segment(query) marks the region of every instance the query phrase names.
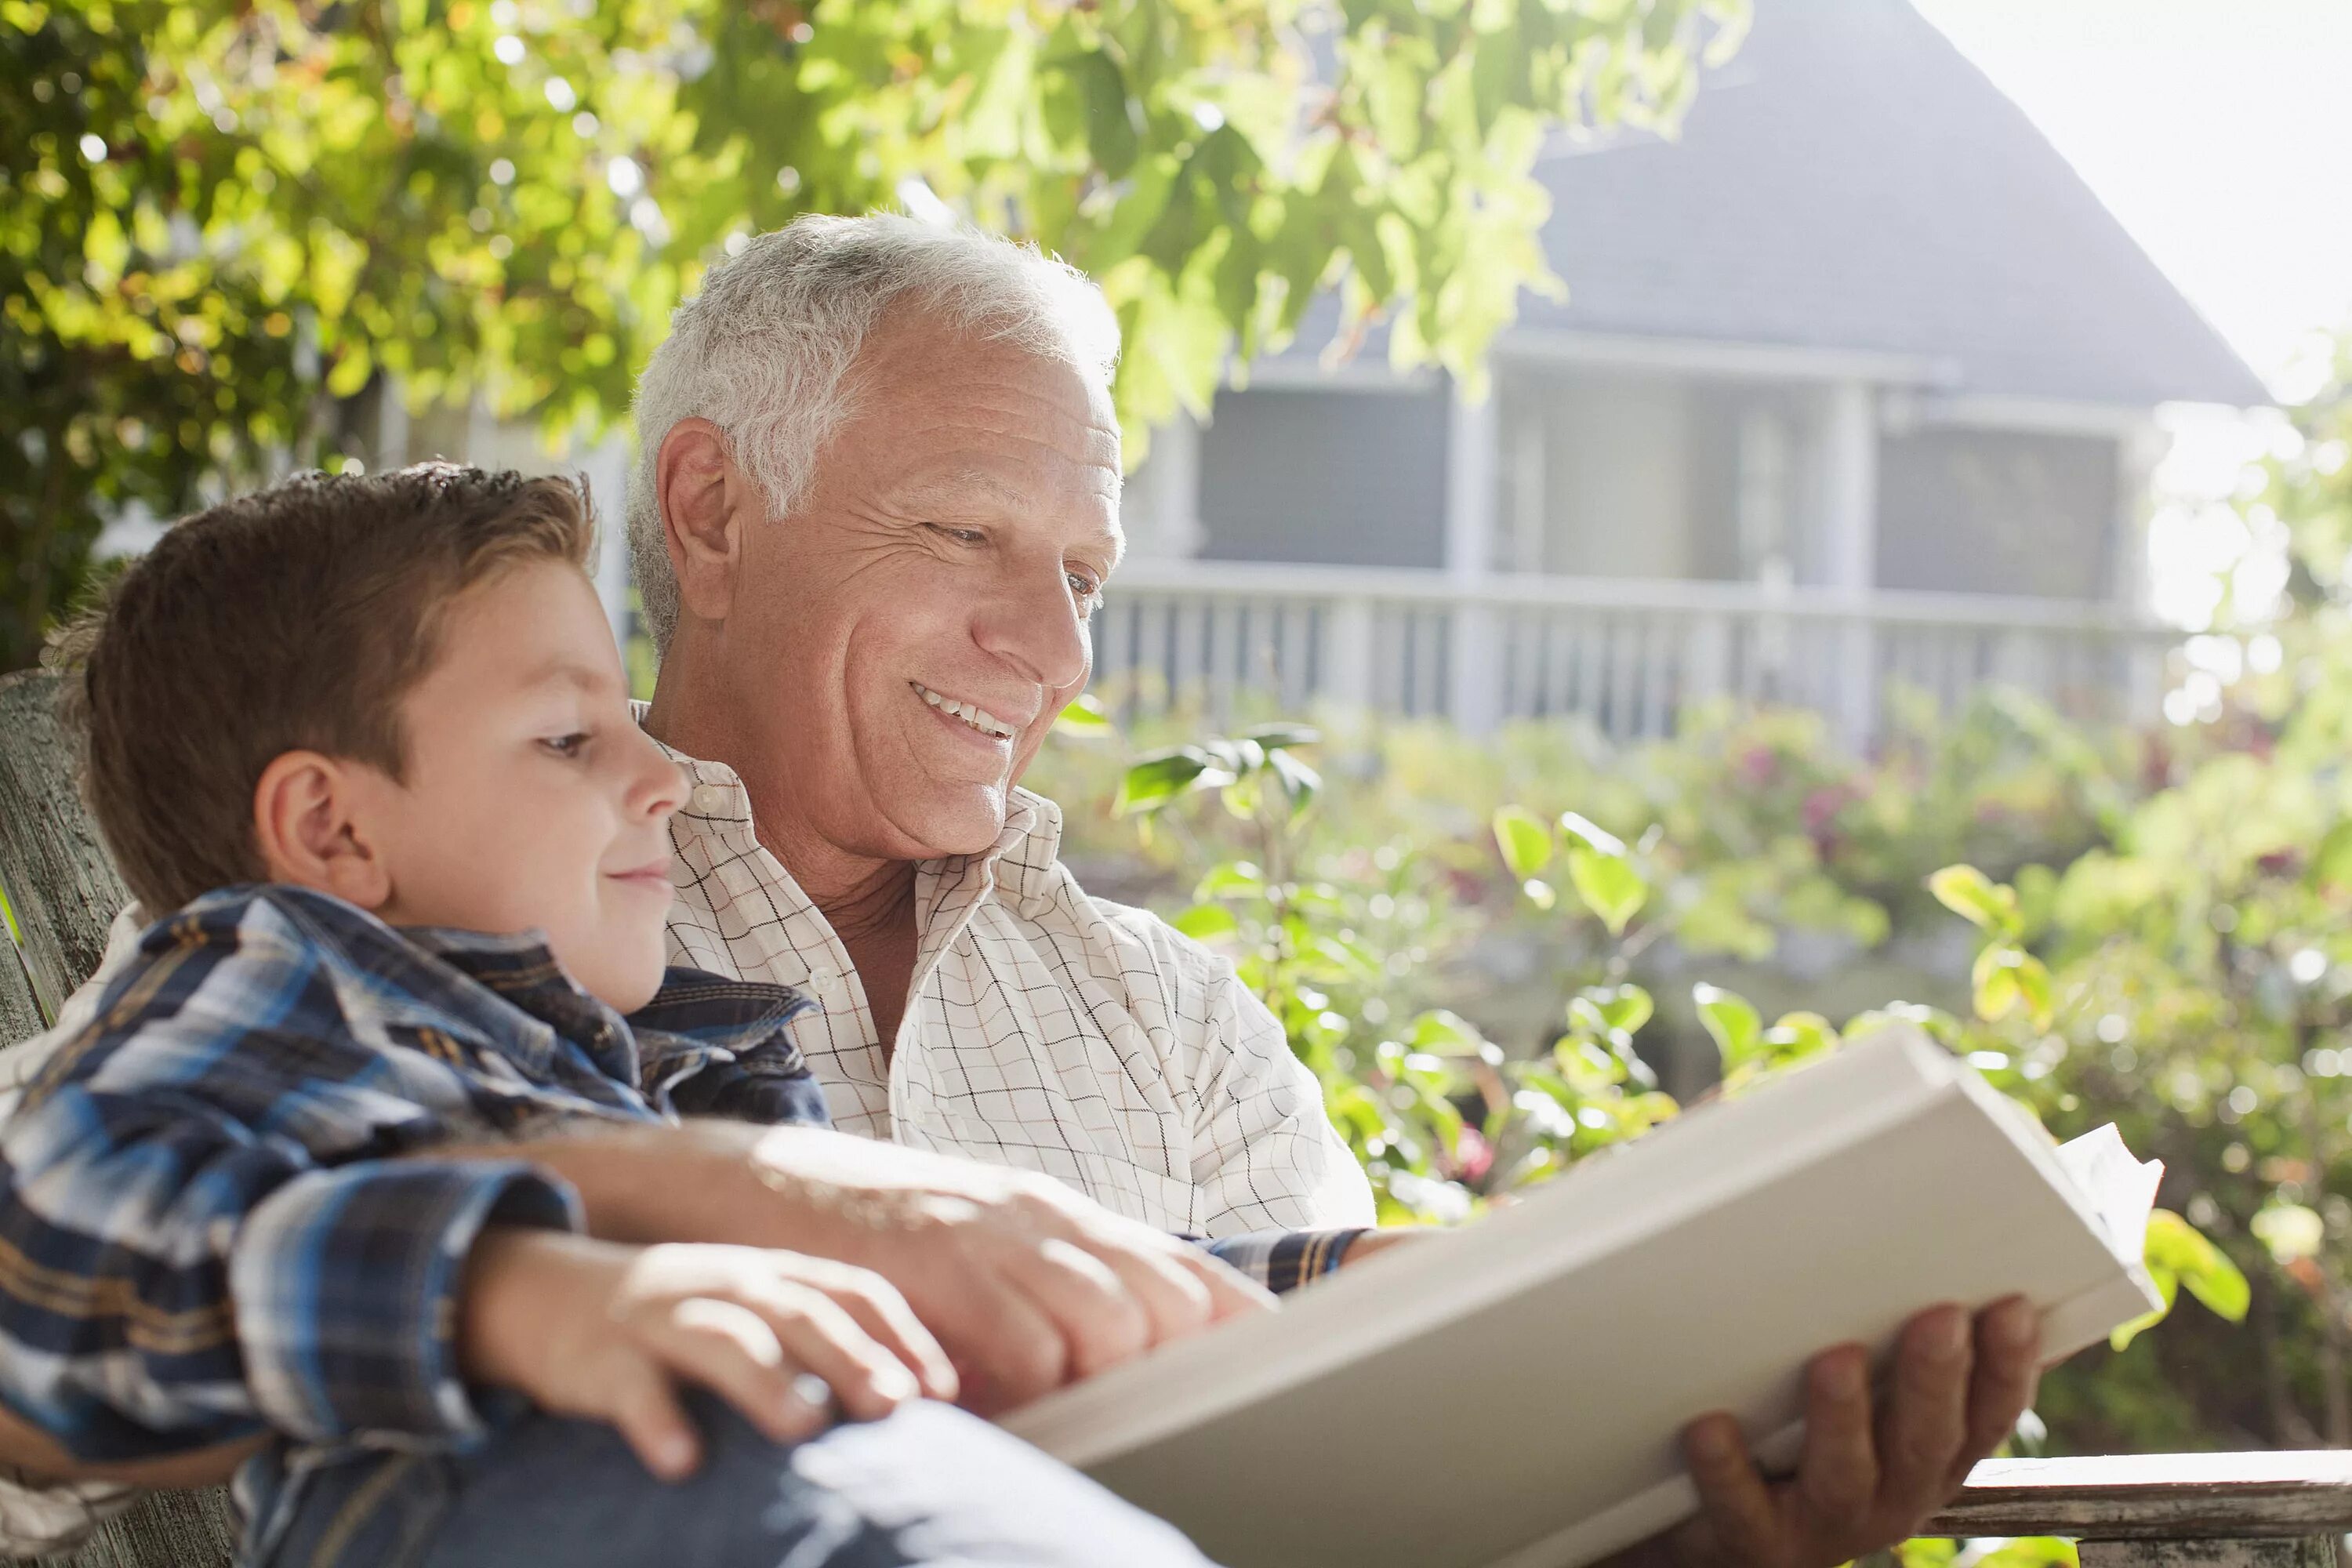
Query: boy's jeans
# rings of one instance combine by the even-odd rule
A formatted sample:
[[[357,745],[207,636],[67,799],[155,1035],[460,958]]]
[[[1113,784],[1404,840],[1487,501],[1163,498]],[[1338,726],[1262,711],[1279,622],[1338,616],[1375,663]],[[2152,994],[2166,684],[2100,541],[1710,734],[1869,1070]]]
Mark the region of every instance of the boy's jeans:
[[[716,1400],[698,1398],[692,1407],[706,1441],[702,1467],[677,1486],[654,1480],[614,1431],[600,1425],[531,1413],[514,1421],[481,1449],[463,1456],[370,1457],[312,1474],[258,1563],[261,1568],[1206,1568],[1205,1560],[1176,1531],[987,1424],[942,1405],[913,1405],[877,1423],[845,1425],[794,1447],[777,1447]],[[256,1500],[262,1519],[275,1512],[267,1496]]]

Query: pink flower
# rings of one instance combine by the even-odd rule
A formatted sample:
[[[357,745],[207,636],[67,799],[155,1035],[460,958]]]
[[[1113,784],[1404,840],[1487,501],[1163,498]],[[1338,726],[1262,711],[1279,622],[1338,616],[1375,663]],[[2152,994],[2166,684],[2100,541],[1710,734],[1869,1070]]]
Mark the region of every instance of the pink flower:
[[[1488,1174],[1494,1160],[1494,1149],[1478,1131],[1465,1126],[1459,1132],[1452,1160],[1455,1179],[1475,1185]]]

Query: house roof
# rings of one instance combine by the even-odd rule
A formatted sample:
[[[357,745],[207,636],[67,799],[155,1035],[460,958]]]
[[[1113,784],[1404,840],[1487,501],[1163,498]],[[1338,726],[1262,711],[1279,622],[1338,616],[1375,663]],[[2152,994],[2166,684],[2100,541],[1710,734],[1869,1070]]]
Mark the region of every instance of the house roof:
[[[2141,406],[2179,400],[2246,405],[2269,402],[2268,392],[2026,118],[1906,0],[1755,0],[1753,32],[1735,57],[1704,81],[1675,140],[1628,133],[1589,143],[1558,137],[1537,170],[1555,202],[1545,248],[1570,291],[1564,303],[1522,295],[1519,328],[1900,355],[1949,366],[1963,394]]]

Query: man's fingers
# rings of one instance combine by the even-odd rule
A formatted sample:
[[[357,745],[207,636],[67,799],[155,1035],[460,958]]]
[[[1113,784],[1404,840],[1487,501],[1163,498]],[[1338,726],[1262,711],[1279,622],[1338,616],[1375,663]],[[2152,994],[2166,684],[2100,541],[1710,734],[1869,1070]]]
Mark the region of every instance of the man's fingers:
[[[1003,1414],[1061,1385],[1067,1378],[1070,1351],[1058,1326],[1039,1306],[990,1268],[972,1267],[950,1275],[946,1292],[926,1289],[915,1304],[924,1321],[939,1333],[961,1373],[961,1404],[975,1414],[988,1417]]]
[[[1888,1404],[1880,1419],[1883,1502],[1899,1515],[1926,1515],[1945,1500],[1949,1475],[1966,1439],[1972,1358],[1970,1321],[1960,1308],[1947,1306],[1916,1314],[1904,1328],[1895,1355]]]
[[[1697,1419],[1684,1430],[1683,1444],[1685,1463],[1699,1496],[1703,1515],[1726,1561],[1758,1565],[1776,1563],[1785,1557],[1781,1539],[1784,1527],[1769,1489],[1752,1460],[1734,1416],[1718,1412]]]
[[[1142,1302],[1129,1289],[1118,1272],[1078,1243],[1057,1237],[1023,1246],[1009,1255],[1003,1275],[1055,1324],[1067,1348],[1066,1378],[1074,1382],[1136,1355],[1150,1343],[1151,1321]]]
[[[1848,1345],[1820,1353],[1807,1367],[1805,1382],[1806,1434],[1797,1478],[1797,1494],[1811,1527],[1835,1542],[1864,1528],[1879,1484],[1867,1354],[1860,1347]]]
[[[1180,1244],[1179,1251],[1171,1256],[1209,1291],[1211,1322],[1273,1310],[1278,1304],[1273,1293],[1221,1260],[1192,1246]]]
[[[1968,1399],[1965,1439],[1948,1480],[1954,1486],[1965,1480],[1969,1468],[2009,1437],[2021,1414],[2031,1406],[2037,1389],[2042,1351],[2038,1313],[2025,1299],[2012,1296],[1978,1314],[1974,1327],[1975,1353]]]
[[[1124,1238],[1087,1239],[1086,1250],[1110,1269],[1146,1314],[1146,1338],[1141,1349],[1166,1342],[1199,1331],[1212,1321],[1215,1302],[1209,1284],[1180,1258],[1179,1250],[1192,1250],[1183,1244],[1162,1251],[1155,1235],[1150,1245],[1130,1245]]]

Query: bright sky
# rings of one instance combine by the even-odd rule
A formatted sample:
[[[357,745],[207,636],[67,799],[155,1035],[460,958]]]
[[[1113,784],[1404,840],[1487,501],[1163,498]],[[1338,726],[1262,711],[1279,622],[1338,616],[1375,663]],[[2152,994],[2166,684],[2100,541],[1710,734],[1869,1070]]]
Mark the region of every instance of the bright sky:
[[[2323,334],[2352,324],[2352,0],[1914,0],[1920,9],[2034,121],[2166,273],[2284,401],[2308,395],[2319,383]],[[2260,598],[2276,561],[2232,514],[2210,503],[2231,492],[2241,467],[2274,437],[2275,424],[2181,420],[2173,456],[2157,478],[2163,504],[2152,524],[2154,584],[2159,613],[2189,625],[2208,624],[2218,595],[2210,574],[2242,559],[2240,598]],[[1757,0],[1760,4],[1811,4],[1820,0]]]

